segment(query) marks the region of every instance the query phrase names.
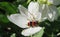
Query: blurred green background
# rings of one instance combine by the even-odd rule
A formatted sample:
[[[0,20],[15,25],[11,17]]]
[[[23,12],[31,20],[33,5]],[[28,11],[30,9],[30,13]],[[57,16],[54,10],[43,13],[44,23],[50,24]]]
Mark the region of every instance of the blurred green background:
[[[21,32],[23,29],[10,22],[7,18],[7,16],[8,14],[12,14],[19,13],[18,8],[17,8],[19,4],[20,4],[27,8],[28,4],[27,5],[28,1],[29,0],[0,0],[0,37],[24,37],[26,36],[22,36],[21,33]],[[52,22],[51,22],[47,20],[40,23],[40,25],[41,27],[45,27],[43,36],[41,37],[60,37],[60,36],[56,36],[58,35],[56,34],[60,32],[60,5],[55,6],[57,7],[58,11],[58,15],[59,15],[58,19]],[[36,35],[39,35],[41,34],[35,34],[35,35],[34,37],[38,37]],[[30,0],[32,1],[34,0]]]

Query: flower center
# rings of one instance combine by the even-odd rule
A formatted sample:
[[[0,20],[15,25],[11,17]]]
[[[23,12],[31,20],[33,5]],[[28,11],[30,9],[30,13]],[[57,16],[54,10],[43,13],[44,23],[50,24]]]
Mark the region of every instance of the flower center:
[[[36,21],[30,21],[29,23],[28,21],[28,26],[33,27],[37,26],[38,22]]]

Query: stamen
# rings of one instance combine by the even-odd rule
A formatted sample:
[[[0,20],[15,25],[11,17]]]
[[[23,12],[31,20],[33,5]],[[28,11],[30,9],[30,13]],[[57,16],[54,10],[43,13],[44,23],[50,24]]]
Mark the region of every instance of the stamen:
[[[32,26],[32,22],[30,22],[30,26]]]
[[[32,21],[28,22],[28,26],[33,27],[37,26],[37,22],[35,21],[30,22]]]
[[[28,26],[30,26],[30,22],[28,22]]]
[[[36,22],[32,22],[32,25],[33,27],[36,26]]]

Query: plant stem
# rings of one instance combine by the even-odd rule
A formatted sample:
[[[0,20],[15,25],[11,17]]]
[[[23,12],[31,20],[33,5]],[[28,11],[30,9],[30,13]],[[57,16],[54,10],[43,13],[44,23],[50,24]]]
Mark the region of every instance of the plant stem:
[[[33,37],[32,34],[31,37]]]
[[[35,0],[34,1],[35,3]]]
[[[31,0],[28,0],[27,3],[27,4],[30,3]]]

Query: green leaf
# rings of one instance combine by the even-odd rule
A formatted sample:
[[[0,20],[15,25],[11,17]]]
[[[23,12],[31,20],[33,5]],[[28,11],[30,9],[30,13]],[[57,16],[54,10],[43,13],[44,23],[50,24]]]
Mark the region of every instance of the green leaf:
[[[0,14],[0,22],[6,23],[10,22],[9,21],[6,15]]]
[[[38,33],[33,36],[34,37],[42,37],[42,36],[44,32],[44,28],[45,30],[44,26]]]
[[[58,9],[58,14],[60,17],[60,7],[56,8]]]
[[[4,10],[8,13],[16,13],[17,11],[17,7],[14,5],[8,2],[0,2],[0,8]]]
[[[16,34],[14,33],[9,37],[16,37]]]
[[[3,16],[2,20],[1,18],[2,22],[7,23],[10,21],[8,20],[7,16]]]

